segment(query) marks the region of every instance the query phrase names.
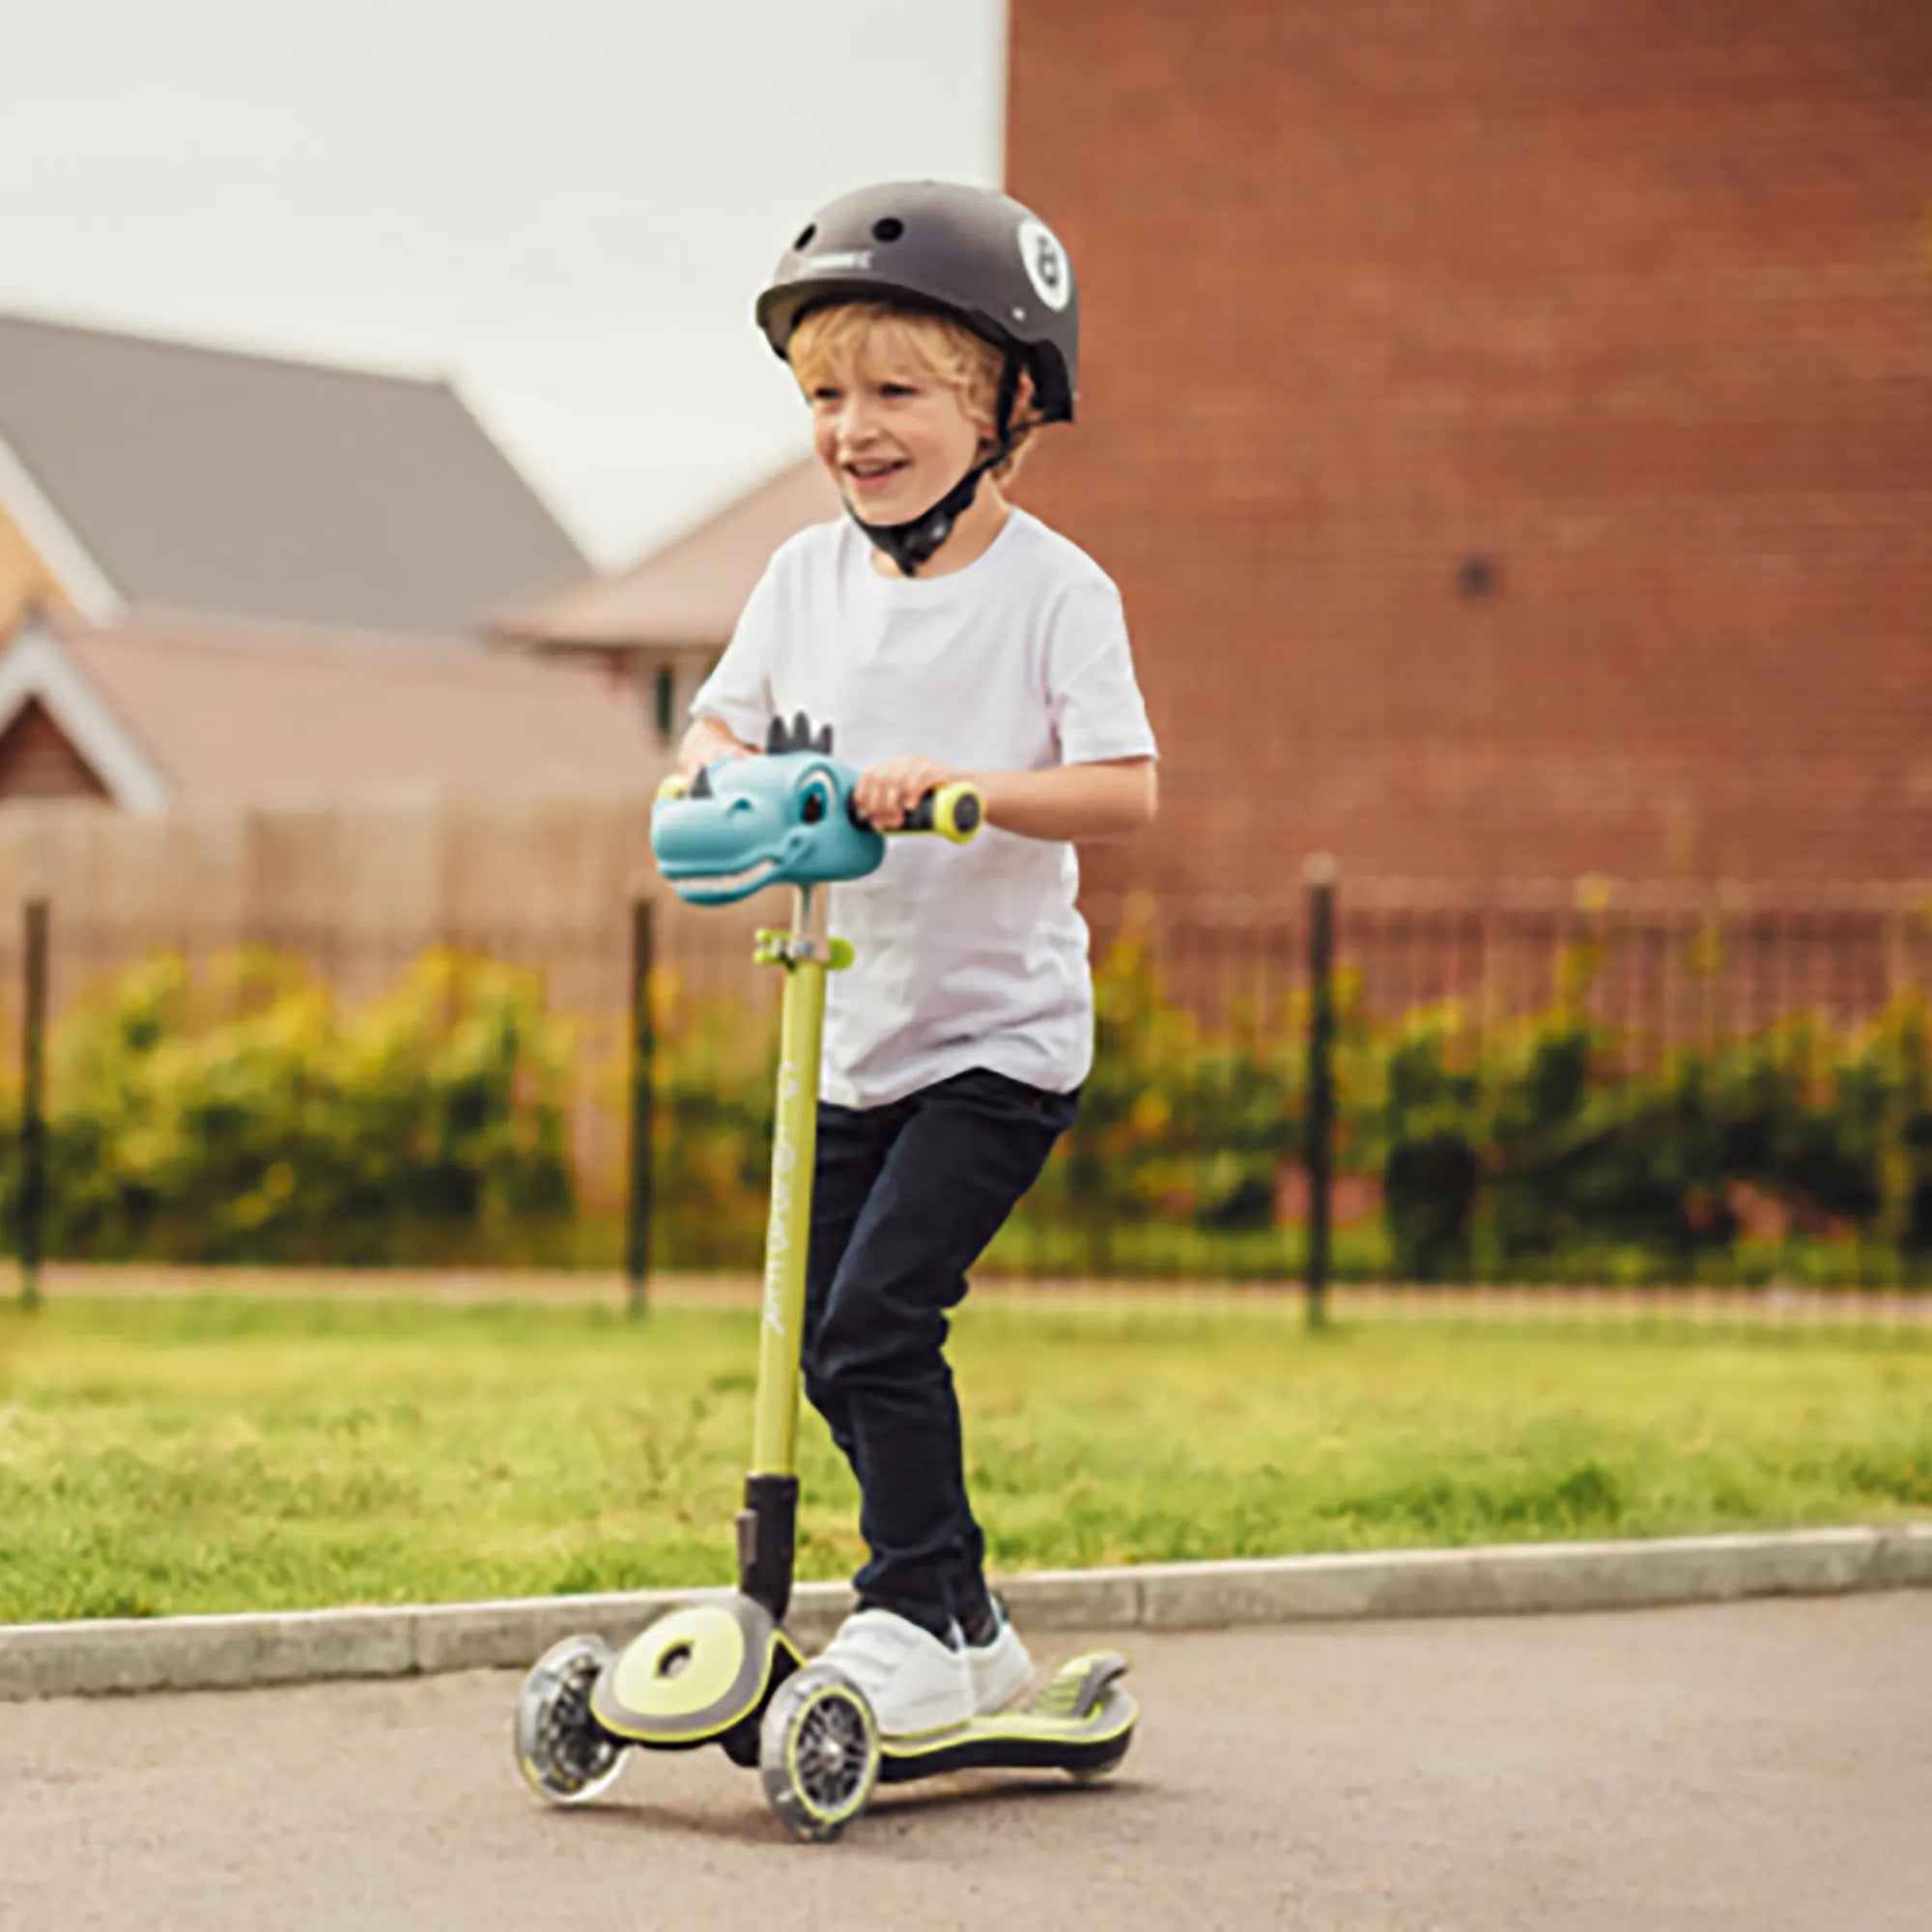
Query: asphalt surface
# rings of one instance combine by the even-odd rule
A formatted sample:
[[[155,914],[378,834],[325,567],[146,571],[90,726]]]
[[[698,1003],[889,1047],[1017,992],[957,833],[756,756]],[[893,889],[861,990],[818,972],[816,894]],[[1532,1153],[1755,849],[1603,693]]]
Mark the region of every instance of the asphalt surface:
[[[1106,1785],[975,1775],[886,1792],[834,1847],[793,1844],[766,1807],[755,1779],[714,1751],[635,1758],[596,1807],[555,1812],[530,1799],[510,1759],[515,1673],[0,1706],[0,1927],[389,1929],[579,1926],[818,1928],[1306,1927],[1327,1932],[1649,1932],[1719,1927],[1764,1932],[1924,1932],[1932,1923],[1932,1592],[1561,1617],[1341,1625],[1129,1637],[1144,1718],[1129,1760]]]

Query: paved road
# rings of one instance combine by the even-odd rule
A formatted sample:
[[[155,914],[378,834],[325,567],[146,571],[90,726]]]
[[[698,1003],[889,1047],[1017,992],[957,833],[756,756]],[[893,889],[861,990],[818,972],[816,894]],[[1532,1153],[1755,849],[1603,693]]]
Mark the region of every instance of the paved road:
[[[637,1760],[595,1810],[550,1812],[526,1797],[506,1747],[516,1677],[497,1672],[434,1680],[0,1707],[0,1926],[189,1929],[594,1927],[790,1928],[1320,1928],[1320,1932],[1923,1932],[1932,1922],[1932,1594],[1898,1595],[1602,1615],[1131,1637],[1146,1713],[1133,1754],[1115,1782],[1091,1789],[976,1776],[890,1793],[833,1848],[785,1840],[752,1780],[714,1751]]]

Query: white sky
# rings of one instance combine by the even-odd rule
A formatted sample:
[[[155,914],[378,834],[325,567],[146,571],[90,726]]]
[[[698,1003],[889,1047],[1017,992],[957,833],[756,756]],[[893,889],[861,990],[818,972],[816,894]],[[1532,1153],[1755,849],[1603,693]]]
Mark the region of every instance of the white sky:
[[[0,309],[455,378],[469,402],[598,562],[621,564],[804,449],[803,406],[750,323],[751,299],[786,242],[818,204],[868,180],[936,177],[998,185],[1003,142],[1005,0],[0,0]]]

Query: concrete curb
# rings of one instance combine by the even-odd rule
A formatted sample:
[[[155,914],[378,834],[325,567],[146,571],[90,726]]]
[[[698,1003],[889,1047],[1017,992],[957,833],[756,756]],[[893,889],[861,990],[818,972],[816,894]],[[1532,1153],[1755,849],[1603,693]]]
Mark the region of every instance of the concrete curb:
[[[1263,1560],[1151,1565],[1019,1576],[999,1584],[1016,1623],[1029,1632],[1205,1629],[1318,1620],[1492,1615],[1598,1610],[1932,1586],[1932,1523],[1674,1539],[1302,1556]],[[725,1591],[649,1591],[470,1604],[0,1626],[0,1701],[77,1695],[248,1687],[526,1665],[560,1636],[589,1631],[620,1644],[667,1606],[724,1595]],[[787,1624],[808,1646],[823,1642],[850,1604],[845,1584],[800,1585]]]

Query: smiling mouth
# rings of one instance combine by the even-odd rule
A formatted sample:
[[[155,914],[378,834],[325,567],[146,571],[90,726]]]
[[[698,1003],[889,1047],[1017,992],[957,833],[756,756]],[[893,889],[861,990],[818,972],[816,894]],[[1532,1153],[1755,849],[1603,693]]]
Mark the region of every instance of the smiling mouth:
[[[887,465],[862,469],[850,464],[843,466],[846,476],[857,486],[863,488],[876,486],[904,471],[909,466],[907,461],[901,460]]]

